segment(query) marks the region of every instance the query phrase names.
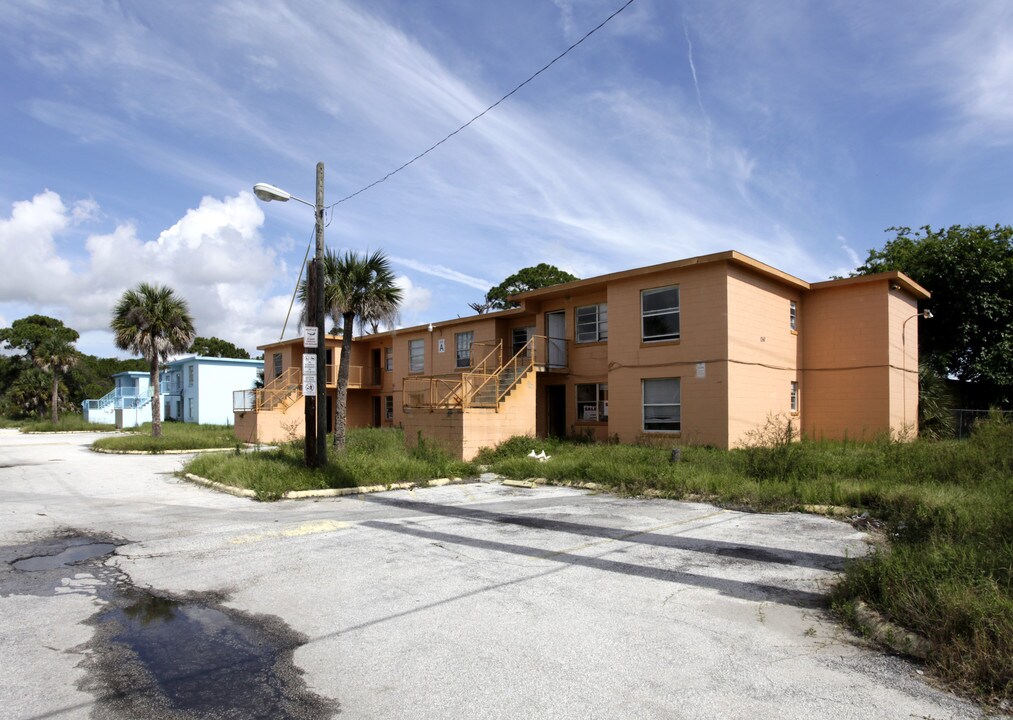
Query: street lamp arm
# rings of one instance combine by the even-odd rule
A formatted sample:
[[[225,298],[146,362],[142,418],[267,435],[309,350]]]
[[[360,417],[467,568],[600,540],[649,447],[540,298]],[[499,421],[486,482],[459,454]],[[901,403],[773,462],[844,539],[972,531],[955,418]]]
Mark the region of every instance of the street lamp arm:
[[[265,202],[274,201],[284,202],[291,199],[311,207],[317,208],[314,204],[297,197],[273,185],[266,183],[256,183],[253,189],[257,198]]]

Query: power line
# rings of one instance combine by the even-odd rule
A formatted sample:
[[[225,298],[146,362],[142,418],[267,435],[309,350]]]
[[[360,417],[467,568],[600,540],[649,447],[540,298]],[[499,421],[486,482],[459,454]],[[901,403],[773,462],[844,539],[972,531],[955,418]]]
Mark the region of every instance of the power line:
[[[596,26],[554,58],[494,103],[428,148],[381,178],[344,197],[330,205],[329,209],[347,201],[385,181],[414,163],[428,154],[495,108],[513,95],[582,43],[630,6],[636,0],[626,0],[626,2]]]

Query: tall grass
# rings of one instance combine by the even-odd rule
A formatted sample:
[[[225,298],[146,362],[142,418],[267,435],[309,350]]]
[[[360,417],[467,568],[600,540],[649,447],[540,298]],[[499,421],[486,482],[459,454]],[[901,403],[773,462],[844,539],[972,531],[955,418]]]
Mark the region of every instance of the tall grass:
[[[492,471],[514,478],[543,477],[556,482],[592,481],[629,494],[655,493],[674,498],[705,499],[722,505],[763,510],[799,510],[815,505],[845,506],[883,521],[887,544],[866,558],[849,562],[844,579],[832,597],[836,608],[847,617],[849,601],[862,598],[889,619],[930,639],[933,651],[927,662],[944,678],[980,696],[1013,701],[1013,423],[996,413],[978,424],[968,440],[893,442],[886,438],[866,443],[796,441],[784,430],[746,448],[729,452],[705,448],[684,448],[681,462],[672,463],[669,450],[645,447],[588,445],[519,437],[480,454],[476,461],[490,465]],[[545,464],[525,456],[533,449],[553,456]]]
[[[162,435],[158,438],[151,437],[151,423],[145,423],[124,436],[101,438],[93,443],[94,448],[123,451],[139,451],[156,453],[171,450],[188,450],[234,448],[243,445],[235,438],[233,426],[224,425],[203,425],[188,423],[167,422],[162,424]]]
[[[405,449],[403,434],[400,430],[361,428],[349,430],[345,452],[329,455],[328,465],[318,471],[304,467],[303,442],[287,444],[271,450],[238,454],[200,456],[189,462],[184,471],[222,483],[255,491],[260,500],[275,500],[288,491],[390,484],[408,481],[424,481],[437,478],[473,476],[478,473],[474,465],[455,460],[437,447],[424,442],[409,451]]]

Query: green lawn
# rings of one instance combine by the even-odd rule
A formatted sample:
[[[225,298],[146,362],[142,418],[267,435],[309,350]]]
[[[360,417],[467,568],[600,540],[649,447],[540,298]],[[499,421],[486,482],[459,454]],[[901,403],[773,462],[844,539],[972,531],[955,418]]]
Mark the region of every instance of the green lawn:
[[[115,430],[115,425],[110,424],[88,423],[81,415],[73,414],[64,414],[59,419],[58,423],[54,424],[49,420],[28,420],[20,421],[18,425],[23,433],[68,432],[106,431]]]
[[[140,451],[156,453],[171,450],[192,450],[242,447],[242,443],[236,439],[232,426],[222,425],[201,425],[190,423],[162,422],[162,435],[159,439],[151,437],[151,426],[149,422],[132,430],[126,435],[99,439],[93,443],[93,447],[106,450],[131,451]]]

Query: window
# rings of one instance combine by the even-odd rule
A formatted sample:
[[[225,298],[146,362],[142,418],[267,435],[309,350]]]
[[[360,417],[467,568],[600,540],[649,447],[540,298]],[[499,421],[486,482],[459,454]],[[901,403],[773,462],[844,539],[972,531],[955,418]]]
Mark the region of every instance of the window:
[[[530,327],[514,328],[512,332],[512,356],[520,352],[531,338],[535,335],[535,326]]]
[[[193,387],[195,378],[195,370],[194,365],[188,365],[188,387]]]
[[[282,353],[273,353],[273,377],[277,377],[281,375],[282,371]]]
[[[680,339],[680,299],[678,286],[667,287],[641,291],[642,315],[642,338],[644,342],[648,342]]]
[[[385,357],[385,370],[388,372],[392,372],[393,368],[393,349],[389,347],[384,349]]]
[[[790,330],[797,331],[797,305],[796,301],[790,301],[789,318]]]
[[[394,412],[393,396],[389,395],[384,398],[385,408],[385,420],[393,422]]]
[[[586,306],[576,308],[576,343],[598,342],[607,340],[608,334],[608,326],[607,303],[603,303],[595,305]]]
[[[576,385],[577,412],[576,416],[578,421],[591,422],[603,422],[608,420],[608,387],[606,383],[598,383],[596,384],[580,384]]]
[[[424,371],[424,339],[409,340],[409,371],[413,373],[420,373]]]
[[[646,379],[642,381],[643,391],[643,427],[646,432],[679,432],[681,428],[680,378],[665,378],[663,379]]]
[[[798,381],[791,381],[790,398],[790,409],[792,413],[797,413],[799,410],[799,404]]]
[[[188,418],[193,421],[194,418],[194,398],[188,398]]]
[[[472,331],[455,334],[456,356],[456,368],[471,367],[471,352],[473,341],[473,333]]]

